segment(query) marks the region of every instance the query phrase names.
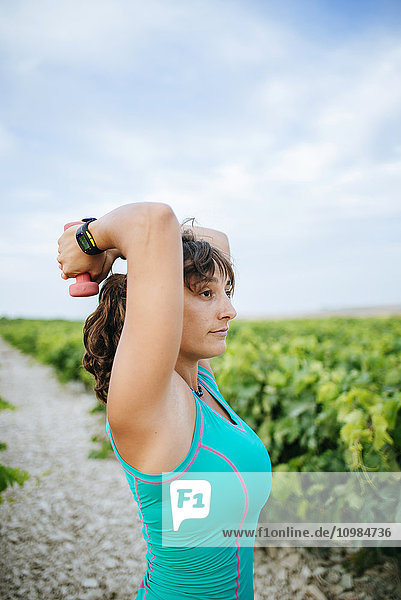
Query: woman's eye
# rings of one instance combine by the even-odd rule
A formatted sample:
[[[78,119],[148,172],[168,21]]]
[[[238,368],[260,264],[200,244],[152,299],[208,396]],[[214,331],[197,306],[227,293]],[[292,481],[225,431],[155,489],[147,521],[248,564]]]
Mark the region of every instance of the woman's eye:
[[[227,292],[226,290],[226,293],[231,300],[232,294],[232,293],[229,289]],[[206,290],[199,295],[201,295],[207,293],[211,293],[211,290]],[[210,297],[209,295],[208,297]]]

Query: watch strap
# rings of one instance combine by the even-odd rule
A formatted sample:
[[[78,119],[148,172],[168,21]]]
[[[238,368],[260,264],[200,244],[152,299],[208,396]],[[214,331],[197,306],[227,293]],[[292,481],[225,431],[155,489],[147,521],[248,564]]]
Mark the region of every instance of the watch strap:
[[[78,244],[83,252],[89,255],[96,255],[105,252],[105,250],[100,250],[97,246],[95,241],[91,233],[88,229],[88,224],[97,218],[91,218],[87,217],[82,219],[83,223],[76,231],[76,239]]]

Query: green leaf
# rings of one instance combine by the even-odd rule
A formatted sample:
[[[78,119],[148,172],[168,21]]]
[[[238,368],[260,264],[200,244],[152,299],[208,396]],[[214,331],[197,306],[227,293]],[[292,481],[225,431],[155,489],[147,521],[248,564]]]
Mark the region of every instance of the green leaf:
[[[16,408],[16,406],[3,399],[4,398],[0,397],[0,411],[3,410],[15,410]]]
[[[328,403],[334,401],[338,397],[339,393],[339,386],[335,383],[331,381],[327,381],[329,382],[324,383],[318,387],[317,396],[317,403],[322,404]]]
[[[22,471],[19,469],[10,467],[0,464],[0,504],[2,501],[1,494],[8,486],[12,486],[16,483],[22,486],[25,481],[29,479],[29,475],[27,471]]]
[[[393,440],[387,432],[387,422],[384,416],[379,414],[372,415],[372,422],[374,430],[374,438],[373,445],[375,450],[379,451],[386,443],[393,444]]]

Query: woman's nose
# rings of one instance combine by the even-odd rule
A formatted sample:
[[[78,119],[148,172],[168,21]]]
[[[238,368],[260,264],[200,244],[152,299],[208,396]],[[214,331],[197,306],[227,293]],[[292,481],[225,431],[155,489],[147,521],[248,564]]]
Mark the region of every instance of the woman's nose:
[[[231,318],[229,319],[233,319],[236,317],[237,313],[235,309],[232,304],[231,299],[226,296],[226,304],[223,309],[223,312],[224,316]]]

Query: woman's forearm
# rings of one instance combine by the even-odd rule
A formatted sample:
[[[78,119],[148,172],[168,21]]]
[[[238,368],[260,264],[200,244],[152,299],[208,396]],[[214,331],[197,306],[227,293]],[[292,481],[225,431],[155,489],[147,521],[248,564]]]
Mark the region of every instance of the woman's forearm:
[[[182,230],[191,229],[195,234],[197,240],[202,239],[210,243],[210,245],[215,247],[222,251],[226,254],[228,259],[230,259],[230,249],[228,237],[225,233],[213,229],[196,226],[191,227],[187,224],[182,225]]]
[[[162,207],[162,203],[145,202],[122,205],[94,221],[88,224],[88,228],[96,243],[99,249],[106,250],[116,253],[116,258],[122,255],[126,257],[128,252],[134,241],[135,235],[138,235],[139,231],[143,234],[146,232],[151,215]]]

